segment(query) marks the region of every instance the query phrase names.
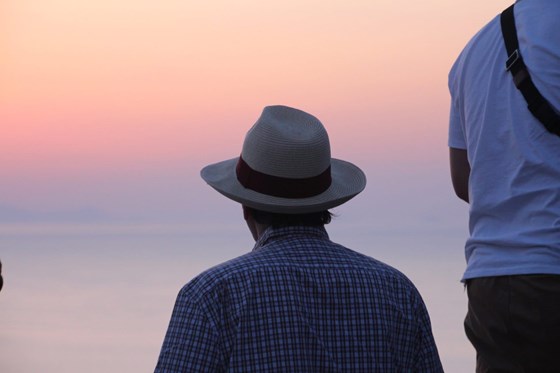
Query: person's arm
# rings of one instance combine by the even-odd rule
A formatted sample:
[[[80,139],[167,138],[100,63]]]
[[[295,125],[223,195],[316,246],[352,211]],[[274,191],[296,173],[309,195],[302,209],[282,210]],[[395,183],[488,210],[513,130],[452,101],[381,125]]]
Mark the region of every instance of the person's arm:
[[[455,192],[458,197],[468,203],[469,203],[469,196],[468,189],[470,170],[471,170],[467,155],[467,150],[450,147],[450,167],[452,183]]]
[[[215,324],[209,319],[209,313],[203,310],[197,304],[189,302],[189,296],[183,289],[178,296],[155,370],[155,373],[209,372],[220,372],[226,370],[223,365],[221,346],[218,333],[214,328]]]
[[[418,330],[416,344],[416,360],[415,365],[411,371],[418,373],[444,373],[444,372],[435,341],[433,336],[430,318],[428,312],[420,294],[417,289],[414,288],[411,298]]]

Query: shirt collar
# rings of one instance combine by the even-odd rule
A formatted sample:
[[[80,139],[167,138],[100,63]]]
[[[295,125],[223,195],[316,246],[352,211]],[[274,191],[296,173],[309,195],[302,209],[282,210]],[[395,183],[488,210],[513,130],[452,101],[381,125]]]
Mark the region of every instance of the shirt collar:
[[[284,238],[288,236],[314,236],[318,238],[328,240],[329,238],[324,226],[297,226],[275,227],[270,226],[266,229],[256,242],[253,251],[261,250],[268,242]]]

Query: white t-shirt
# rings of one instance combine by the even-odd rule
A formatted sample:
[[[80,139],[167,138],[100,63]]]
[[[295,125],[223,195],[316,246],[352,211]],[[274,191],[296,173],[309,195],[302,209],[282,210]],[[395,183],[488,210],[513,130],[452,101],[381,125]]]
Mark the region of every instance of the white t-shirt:
[[[470,236],[466,244],[467,267],[463,280],[479,277],[537,273],[560,274],[560,137],[548,132],[540,122],[532,116],[520,91],[514,86],[511,74],[504,69],[507,56],[500,28],[499,14],[474,36],[459,56],[449,73],[449,86],[451,94],[451,108],[448,146],[466,150],[471,168],[469,184],[470,216]],[[556,109],[560,109],[560,0],[518,0],[514,11],[521,53],[537,88]]]

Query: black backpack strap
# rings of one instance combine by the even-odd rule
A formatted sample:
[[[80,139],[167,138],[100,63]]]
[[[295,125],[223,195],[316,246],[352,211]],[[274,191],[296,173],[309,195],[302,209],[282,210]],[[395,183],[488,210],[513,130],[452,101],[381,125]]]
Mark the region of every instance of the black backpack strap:
[[[514,5],[510,6],[501,13],[501,28],[508,56],[506,63],[506,70],[511,72],[515,86],[519,89],[527,102],[529,111],[545,126],[548,131],[560,136],[560,116],[550,104],[540,93],[534,84],[527,68],[520,53],[515,23],[514,12]]]

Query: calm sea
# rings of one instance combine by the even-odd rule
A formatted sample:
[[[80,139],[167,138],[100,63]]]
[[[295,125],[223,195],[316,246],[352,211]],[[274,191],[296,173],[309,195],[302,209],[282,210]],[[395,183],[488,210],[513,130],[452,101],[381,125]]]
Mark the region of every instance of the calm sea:
[[[0,258],[3,264],[4,288],[0,294],[0,373],[149,372],[153,371],[177,292],[192,277],[209,267],[249,251],[253,244],[246,228],[240,224],[204,225],[8,225],[0,226]],[[461,234],[429,230],[401,232],[333,223],[328,229],[332,240],[385,262],[401,270],[415,283],[422,294],[431,316],[434,333],[445,369],[449,372],[461,373],[474,372],[475,354],[463,334],[462,323],[466,309],[466,296],[459,281],[464,265],[462,246],[464,238]]]

